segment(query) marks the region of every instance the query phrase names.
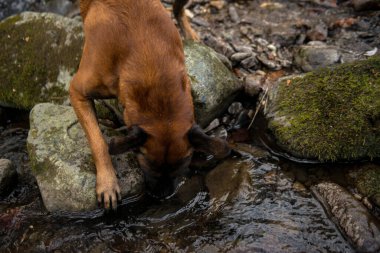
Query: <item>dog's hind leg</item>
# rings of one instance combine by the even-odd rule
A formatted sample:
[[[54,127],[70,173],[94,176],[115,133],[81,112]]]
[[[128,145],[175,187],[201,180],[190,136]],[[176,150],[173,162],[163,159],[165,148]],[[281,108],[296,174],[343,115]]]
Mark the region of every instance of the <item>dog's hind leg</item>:
[[[183,34],[186,40],[187,39],[188,39],[196,41],[200,41],[200,39],[198,35],[192,28],[185,13],[185,7],[189,1],[190,0],[175,0],[173,6],[173,13]]]

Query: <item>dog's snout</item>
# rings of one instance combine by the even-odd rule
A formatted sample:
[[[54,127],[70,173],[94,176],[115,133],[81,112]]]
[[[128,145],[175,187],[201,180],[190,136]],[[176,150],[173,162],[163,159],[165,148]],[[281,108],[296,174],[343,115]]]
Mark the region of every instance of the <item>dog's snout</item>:
[[[178,180],[173,180],[173,179],[166,175],[159,176],[159,177],[151,175],[150,174],[145,172],[144,174],[145,178],[145,184],[148,194],[153,196],[156,198],[164,198],[172,194],[173,194],[175,187],[176,189],[175,182]]]

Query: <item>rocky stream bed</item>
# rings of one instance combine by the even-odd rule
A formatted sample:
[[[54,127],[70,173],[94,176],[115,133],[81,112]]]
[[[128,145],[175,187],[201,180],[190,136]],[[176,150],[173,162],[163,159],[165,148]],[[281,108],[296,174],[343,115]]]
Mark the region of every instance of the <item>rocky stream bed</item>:
[[[96,207],[94,189],[94,167],[86,140],[67,99],[67,87],[79,61],[83,37],[77,6],[70,0],[39,0],[17,1],[0,0],[0,127],[0,252],[380,252],[380,56],[380,6],[378,1],[336,1],[332,0],[270,1],[194,0],[186,13],[206,46],[185,42],[186,63],[192,84],[197,118],[208,134],[227,139],[234,151],[233,155],[220,162],[197,154],[192,165],[194,173],[182,182],[174,195],[160,201],[144,194],[143,179],[132,153],[112,157],[122,183],[124,200],[116,213],[107,213]],[[97,101],[96,105],[103,133],[107,136],[123,133],[118,105],[111,101],[103,102]],[[172,1],[164,0],[164,4],[169,8]]]

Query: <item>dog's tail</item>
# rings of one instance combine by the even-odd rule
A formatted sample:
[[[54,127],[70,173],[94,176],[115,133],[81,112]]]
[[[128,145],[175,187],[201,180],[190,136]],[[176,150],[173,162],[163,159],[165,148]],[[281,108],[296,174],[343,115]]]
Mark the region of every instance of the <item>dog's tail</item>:
[[[175,0],[173,6],[173,13],[177,21],[180,28],[183,33],[185,38],[193,40],[198,41],[200,40],[197,34],[192,28],[186,16],[185,12],[185,8],[186,6],[189,2],[189,0]]]

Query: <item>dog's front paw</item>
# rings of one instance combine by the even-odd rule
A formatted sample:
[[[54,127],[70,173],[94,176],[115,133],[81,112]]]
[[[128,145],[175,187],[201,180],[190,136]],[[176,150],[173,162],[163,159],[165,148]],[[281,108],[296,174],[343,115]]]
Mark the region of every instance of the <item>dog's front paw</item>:
[[[117,179],[115,173],[108,172],[110,173],[106,173],[102,174],[98,173],[97,178],[96,189],[98,204],[99,206],[103,206],[107,210],[111,209],[116,210],[118,201],[121,201],[121,197],[120,190]]]

